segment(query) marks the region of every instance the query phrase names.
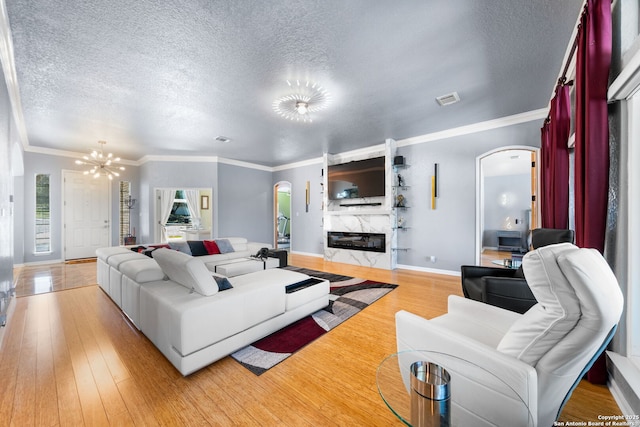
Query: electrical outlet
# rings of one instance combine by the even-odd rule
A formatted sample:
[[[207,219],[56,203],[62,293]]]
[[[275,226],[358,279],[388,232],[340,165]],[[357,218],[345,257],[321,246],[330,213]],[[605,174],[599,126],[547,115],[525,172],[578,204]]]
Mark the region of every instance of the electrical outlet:
[[[432,255],[433,256],[429,256],[428,258],[430,262],[435,263],[436,263],[437,259],[436,256]]]

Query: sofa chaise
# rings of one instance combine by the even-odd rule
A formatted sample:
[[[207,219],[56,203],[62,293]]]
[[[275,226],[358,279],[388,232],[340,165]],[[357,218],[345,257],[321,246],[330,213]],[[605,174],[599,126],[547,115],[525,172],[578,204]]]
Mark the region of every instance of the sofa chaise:
[[[328,305],[329,301],[329,281],[312,278],[305,274],[277,268],[255,272],[230,278],[225,278],[210,271],[200,257],[194,257],[178,251],[164,248],[153,250],[153,258],[122,248],[105,248],[99,251],[99,261],[108,266],[109,276],[106,283],[119,285],[101,287],[140,331],[149,338],[182,375],[188,375],[267,335]],[[232,286],[225,290],[223,284]]]

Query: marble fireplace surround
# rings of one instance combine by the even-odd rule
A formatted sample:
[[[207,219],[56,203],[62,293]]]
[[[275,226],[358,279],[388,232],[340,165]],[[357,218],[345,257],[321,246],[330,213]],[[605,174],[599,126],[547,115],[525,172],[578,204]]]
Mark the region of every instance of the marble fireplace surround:
[[[397,253],[395,249],[397,240],[396,213],[393,207],[395,198],[393,185],[395,178],[392,161],[396,151],[395,141],[388,139],[385,144],[372,151],[366,152],[335,154],[324,154],[324,171],[329,165],[381,156],[385,156],[385,196],[341,201],[329,200],[325,190],[323,197],[323,243],[325,260],[384,269],[396,269]],[[384,236],[383,248],[377,251],[353,247],[332,247],[329,237],[330,233],[375,234]],[[323,188],[328,188],[327,174],[323,174]]]

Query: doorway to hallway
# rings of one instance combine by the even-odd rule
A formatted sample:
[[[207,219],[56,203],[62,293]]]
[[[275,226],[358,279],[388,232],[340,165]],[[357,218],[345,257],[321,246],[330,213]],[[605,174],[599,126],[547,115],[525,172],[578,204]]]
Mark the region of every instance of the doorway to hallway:
[[[291,246],[291,182],[282,181],[275,184],[274,189],[274,228],[275,232],[274,239],[274,247],[278,249],[289,249]]]

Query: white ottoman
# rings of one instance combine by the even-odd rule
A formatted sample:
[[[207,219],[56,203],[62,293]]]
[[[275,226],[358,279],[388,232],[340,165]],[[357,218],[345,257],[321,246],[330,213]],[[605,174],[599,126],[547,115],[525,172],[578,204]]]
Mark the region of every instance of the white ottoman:
[[[264,261],[256,258],[243,258],[241,259],[230,260],[229,263],[218,265],[215,268],[215,272],[227,277],[233,277],[273,268],[279,267],[279,260],[275,258],[266,258]]]

